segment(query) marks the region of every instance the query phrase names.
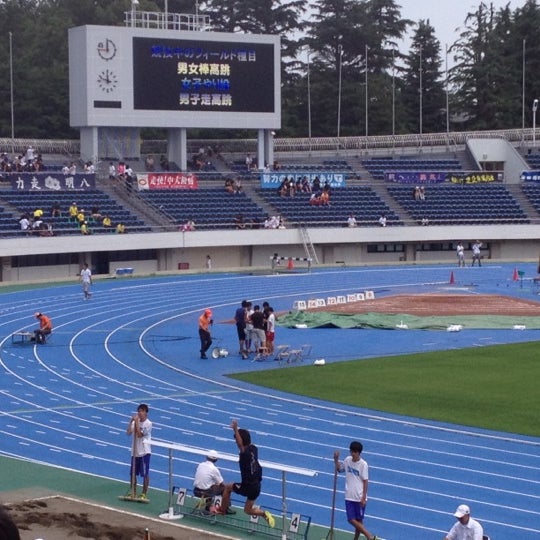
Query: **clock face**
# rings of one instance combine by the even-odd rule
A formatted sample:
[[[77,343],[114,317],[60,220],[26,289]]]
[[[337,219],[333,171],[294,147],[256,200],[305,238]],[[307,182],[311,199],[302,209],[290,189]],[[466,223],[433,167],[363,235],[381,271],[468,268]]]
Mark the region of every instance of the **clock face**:
[[[99,87],[105,92],[109,93],[113,91],[116,87],[118,83],[118,79],[116,74],[110,69],[106,69],[99,73],[97,80]]]
[[[108,38],[103,41],[97,44],[97,51],[99,56],[104,60],[108,61],[113,59],[116,54],[117,50],[115,43],[110,39]]]

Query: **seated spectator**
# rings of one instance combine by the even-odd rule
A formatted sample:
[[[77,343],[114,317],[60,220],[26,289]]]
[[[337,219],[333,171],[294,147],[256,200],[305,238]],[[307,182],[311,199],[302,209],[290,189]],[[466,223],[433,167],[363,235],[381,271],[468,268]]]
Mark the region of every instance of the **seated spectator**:
[[[313,206],[318,206],[322,204],[321,197],[322,193],[319,189],[319,191],[313,192],[309,200],[309,204]]]
[[[145,168],[147,172],[153,172],[155,169],[155,161],[153,156],[152,155],[148,155],[145,160]]]
[[[419,192],[419,199],[421,200],[425,200],[425,187],[423,186],[421,186]]]
[[[83,224],[82,223],[86,221],[85,213],[84,209],[80,209],[77,214],[76,219],[77,223],[78,221],[79,226]]]
[[[44,215],[44,211],[40,208],[36,208],[33,213],[33,215],[34,219],[38,219],[42,217]]]
[[[260,219],[258,216],[254,216],[252,219],[252,229],[260,229],[261,220]]]
[[[116,233],[119,234],[125,234],[126,232],[126,228],[124,224],[120,222],[119,222],[116,227]]]
[[[311,187],[309,180],[307,176],[304,176],[302,180],[301,187],[302,192],[309,193],[311,193],[312,190]]]
[[[71,175],[75,175],[77,171],[77,166],[75,162],[71,162],[71,163],[69,166],[69,174]]]
[[[379,219],[378,221],[380,226],[382,227],[386,227],[387,221],[386,215],[382,214]]]
[[[75,221],[77,220],[77,216],[79,212],[76,201],[75,203],[74,201],[69,208],[68,211],[70,219],[70,220]]]
[[[245,222],[244,217],[242,214],[238,214],[235,219],[234,222],[237,230],[238,229],[245,229]]]
[[[194,231],[196,228],[196,226],[194,220],[190,218],[188,221],[181,226],[181,231],[184,232]]]
[[[219,470],[215,464],[218,459],[218,454],[214,449],[208,452],[205,461],[199,464],[196,470],[193,485],[193,494],[197,497],[207,499],[206,510],[210,510],[210,506],[212,497],[222,494],[224,489],[224,480]]]
[[[350,213],[349,218],[347,220],[347,226],[351,228],[353,227],[357,227],[357,221],[354,215],[354,214]]]
[[[168,159],[163,155],[161,155],[160,158],[160,166],[163,171],[169,171],[170,169],[170,165]]]
[[[111,218],[107,215],[106,214],[103,218],[102,222],[102,226],[106,228],[110,228],[112,227],[112,223]]]
[[[280,217],[278,216],[268,216],[264,223],[264,228],[269,229],[275,229],[279,228],[280,222]]]
[[[43,221],[41,217],[37,218],[35,218],[32,224],[32,229],[35,234],[39,234],[39,232],[43,223]]]
[[[84,164],[84,173],[88,174],[92,174],[95,173],[95,168],[94,164],[90,161],[89,161]]]
[[[329,205],[330,203],[330,191],[325,189],[324,189],[321,194],[320,197],[320,205]]]
[[[242,180],[239,178],[238,178],[233,181],[234,193],[237,194],[241,193],[243,188],[242,185]]]
[[[93,206],[91,210],[91,216],[93,220],[100,220],[102,217],[101,212],[100,214],[99,207],[97,206]]]
[[[51,217],[59,217],[61,216],[61,212],[60,203],[58,202],[54,202],[51,208]]]
[[[429,219],[425,217],[423,219],[422,217],[421,224],[422,226],[426,226],[429,225]]]
[[[54,236],[54,234],[52,224],[43,222],[39,228],[39,233],[38,231],[39,236],[46,237]]]
[[[90,230],[88,226],[88,222],[87,221],[83,221],[80,226],[80,231],[82,235],[89,235],[91,234]]]
[[[234,180],[230,179],[226,179],[225,182],[225,190],[226,192],[231,194],[234,193]]]
[[[312,191],[319,191],[321,188],[320,180],[318,176],[316,176],[313,181],[312,186]]]
[[[27,214],[23,214],[20,219],[19,222],[21,231],[28,234],[30,231],[30,221]]]
[[[109,167],[109,180],[116,180],[116,168],[113,162],[110,162]]]

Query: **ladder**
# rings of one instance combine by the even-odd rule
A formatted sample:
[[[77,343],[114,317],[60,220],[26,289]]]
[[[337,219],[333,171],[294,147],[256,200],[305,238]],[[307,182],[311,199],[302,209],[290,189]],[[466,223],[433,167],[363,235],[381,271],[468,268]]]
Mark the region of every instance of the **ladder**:
[[[302,241],[307,256],[314,264],[319,264],[319,262],[316,251],[312,242],[309,236],[308,230],[304,224],[300,224],[299,228]]]

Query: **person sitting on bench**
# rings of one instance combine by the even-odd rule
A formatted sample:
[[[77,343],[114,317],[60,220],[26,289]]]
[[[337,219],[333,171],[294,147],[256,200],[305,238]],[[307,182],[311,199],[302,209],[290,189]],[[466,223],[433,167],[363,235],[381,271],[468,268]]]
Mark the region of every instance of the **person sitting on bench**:
[[[222,495],[224,488],[224,481],[220,471],[215,464],[218,459],[218,453],[214,450],[210,450],[206,456],[206,460],[199,464],[196,470],[193,485],[193,492],[196,497],[206,499],[206,510],[210,510],[211,500],[214,496]],[[229,509],[228,514],[235,514],[234,510]]]
[[[39,320],[40,324],[40,328],[34,330],[34,339],[37,343],[41,344],[45,344],[46,340],[46,336],[52,332],[52,323],[50,318],[39,312],[35,314],[35,318]]]

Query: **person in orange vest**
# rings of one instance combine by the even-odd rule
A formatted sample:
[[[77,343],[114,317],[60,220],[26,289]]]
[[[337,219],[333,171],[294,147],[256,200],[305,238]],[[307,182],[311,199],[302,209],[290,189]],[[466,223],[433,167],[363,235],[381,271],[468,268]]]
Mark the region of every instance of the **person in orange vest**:
[[[213,324],[212,313],[211,309],[205,309],[203,313],[199,318],[198,324],[199,330],[199,334],[201,346],[200,351],[200,359],[207,359],[206,353],[212,344],[211,334],[209,328]]]
[[[34,331],[34,338],[36,342],[40,344],[45,344],[46,340],[46,336],[52,332],[52,323],[50,318],[39,312],[34,315],[39,321],[40,327]]]

